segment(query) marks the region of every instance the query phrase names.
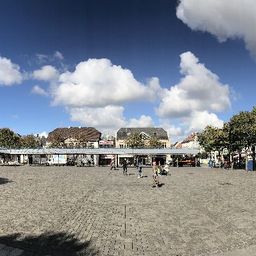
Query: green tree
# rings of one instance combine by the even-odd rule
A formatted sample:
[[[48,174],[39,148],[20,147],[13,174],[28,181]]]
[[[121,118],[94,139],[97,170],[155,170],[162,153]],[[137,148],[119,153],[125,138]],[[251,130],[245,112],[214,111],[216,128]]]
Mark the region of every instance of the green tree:
[[[256,144],[256,109],[254,108],[251,112],[247,111],[243,111],[238,114],[235,115],[230,119],[229,124],[229,131],[230,143],[232,147],[233,150],[241,151],[243,149],[247,149]]]
[[[233,116],[230,120],[229,124],[230,128],[229,132],[230,136],[230,143],[232,147],[233,151],[237,151],[239,154],[239,158],[241,158],[241,153],[242,149],[249,150],[247,149],[252,149],[253,163],[253,170],[255,170],[255,155],[256,133],[256,108],[254,107],[251,112],[247,111],[243,111],[238,114]]]
[[[15,133],[11,130],[8,128],[3,128],[1,129],[0,130],[0,147],[9,148],[19,148],[21,143],[20,144],[21,136]]]
[[[125,141],[126,144],[128,148],[144,148],[145,146],[145,144],[139,133],[133,133],[135,134],[130,134]]]
[[[162,143],[158,140],[156,136],[152,136],[152,138],[151,136],[148,142],[148,147],[151,148],[160,148],[162,147]]]
[[[22,136],[21,139],[21,147],[26,148],[36,148],[40,146],[40,141],[33,135],[24,135],[26,136]]]
[[[202,146],[206,152],[210,152],[214,150],[214,151],[217,150],[217,143],[220,131],[218,130],[220,129],[212,126],[206,126],[204,130],[202,132],[198,134],[198,141],[201,147]]]
[[[219,152],[229,145],[229,141],[228,132],[225,128],[221,129],[216,127],[211,126],[207,126],[202,132],[198,134],[198,140],[199,144],[203,147],[206,152],[216,151],[220,151]]]

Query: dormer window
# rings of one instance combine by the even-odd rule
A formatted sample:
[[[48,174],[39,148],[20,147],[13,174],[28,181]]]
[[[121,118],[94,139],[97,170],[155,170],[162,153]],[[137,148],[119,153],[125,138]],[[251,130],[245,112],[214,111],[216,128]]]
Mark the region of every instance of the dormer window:
[[[150,136],[144,132],[141,132],[139,135],[141,139],[146,140],[150,139]]]

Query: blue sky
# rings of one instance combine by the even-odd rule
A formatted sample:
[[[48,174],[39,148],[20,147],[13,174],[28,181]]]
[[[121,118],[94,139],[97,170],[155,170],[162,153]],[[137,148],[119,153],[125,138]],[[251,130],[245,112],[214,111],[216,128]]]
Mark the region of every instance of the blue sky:
[[[172,141],[185,136],[194,131],[200,131],[208,124],[220,126],[234,114],[244,110],[251,110],[254,105],[256,74],[255,70],[256,40],[252,27],[255,22],[256,5],[253,0],[228,0],[224,1],[208,0],[183,0],[179,2],[174,0],[118,0],[2,0],[0,11],[0,84],[1,102],[0,127],[8,127],[21,134],[49,132],[57,127],[78,126],[93,126],[104,133],[114,133],[118,128],[126,126],[162,126],[169,132]]]

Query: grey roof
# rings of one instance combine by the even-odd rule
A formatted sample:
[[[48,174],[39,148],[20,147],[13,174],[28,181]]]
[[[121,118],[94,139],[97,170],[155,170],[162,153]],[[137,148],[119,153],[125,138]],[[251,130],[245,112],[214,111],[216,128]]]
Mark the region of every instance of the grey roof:
[[[117,140],[127,139],[127,138],[130,134],[134,134],[136,133],[141,134],[139,133],[143,132],[147,134],[151,137],[156,136],[158,140],[159,139],[168,140],[168,136],[166,131],[162,128],[148,127],[142,127],[138,128],[120,128],[117,132]]]

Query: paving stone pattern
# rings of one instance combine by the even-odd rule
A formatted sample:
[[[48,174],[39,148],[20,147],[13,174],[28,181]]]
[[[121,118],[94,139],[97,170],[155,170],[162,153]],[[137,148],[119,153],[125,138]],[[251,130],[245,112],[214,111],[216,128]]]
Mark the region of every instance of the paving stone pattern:
[[[159,177],[163,186],[154,189],[151,168],[143,168],[144,177],[139,179],[134,168],[128,168],[128,176],[123,175],[121,169],[111,171],[106,167],[33,167],[29,166],[17,167],[1,167],[0,169],[0,176],[5,182],[0,183],[0,256],[71,255],[130,255],[149,256],[153,255],[184,256],[202,256],[206,255],[215,256],[251,256],[256,255],[256,173],[239,170],[228,170],[201,168],[172,168],[171,175]]]

